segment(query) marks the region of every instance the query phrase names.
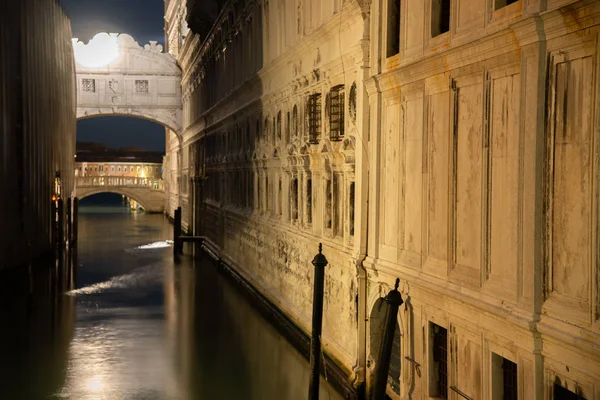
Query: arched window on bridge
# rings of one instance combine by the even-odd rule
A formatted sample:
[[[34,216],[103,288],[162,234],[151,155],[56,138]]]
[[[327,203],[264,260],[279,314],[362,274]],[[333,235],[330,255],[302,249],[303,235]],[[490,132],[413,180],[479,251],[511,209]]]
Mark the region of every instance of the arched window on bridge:
[[[121,172],[121,166],[118,166],[118,172]]]
[[[113,166],[111,166],[111,172],[114,172],[115,171],[115,167]]]
[[[134,172],[134,168],[132,165],[130,168],[130,172]]]

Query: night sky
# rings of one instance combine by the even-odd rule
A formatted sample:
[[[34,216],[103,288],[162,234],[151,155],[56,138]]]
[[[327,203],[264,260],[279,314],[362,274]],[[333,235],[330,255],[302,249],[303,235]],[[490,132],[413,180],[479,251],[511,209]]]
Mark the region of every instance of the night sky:
[[[164,45],[164,0],[58,0],[71,19],[72,35],[86,44],[97,32],[120,33],[126,33],[130,35],[142,46],[152,40]],[[129,117],[97,117],[77,121],[77,140],[81,141],[102,143],[112,147],[138,147],[154,151],[165,151],[165,131],[163,126],[147,120]]]

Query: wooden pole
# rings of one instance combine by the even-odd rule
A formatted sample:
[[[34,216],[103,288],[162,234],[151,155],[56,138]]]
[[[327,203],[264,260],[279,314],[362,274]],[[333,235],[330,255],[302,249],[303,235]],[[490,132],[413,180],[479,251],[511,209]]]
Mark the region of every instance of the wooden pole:
[[[385,395],[387,384],[387,379],[388,375],[394,336],[397,323],[397,317],[399,306],[404,303],[402,297],[397,289],[399,285],[399,279],[396,280],[394,289],[390,291],[384,300],[388,304],[383,338],[380,350],[379,359],[376,368],[375,384],[373,391],[373,400],[383,400]]]
[[[321,340],[322,326],[323,308],[324,286],[324,272],[328,262],[326,258],[322,253],[322,245],[320,242],[319,247],[319,252],[314,258],[312,262],[314,266],[314,281],[313,304],[312,330],[310,360],[309,395],[309,400],[319,400],[319,389],[321,357]]]
[[[174,225],[173,234],[174,232],[173,248],[174,256],[177,256],[182,253],[180,248],[181,224],[181,213],[182,211],[180,206],[175,210],[174,219]]]

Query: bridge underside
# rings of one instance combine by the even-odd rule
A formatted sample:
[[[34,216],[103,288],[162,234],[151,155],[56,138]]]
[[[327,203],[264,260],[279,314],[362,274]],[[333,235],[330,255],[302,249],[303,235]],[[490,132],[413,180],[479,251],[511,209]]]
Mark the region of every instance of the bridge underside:
[[[103,186],[99,187],[78,187],[76,190],[76,195],[80,200],[95,194],[104,193],[114,193],[126,196],[134,200],[147,212],[163,212],[165,204],[165,195],[164,191],[150,188],[129,188],[121,186]]]

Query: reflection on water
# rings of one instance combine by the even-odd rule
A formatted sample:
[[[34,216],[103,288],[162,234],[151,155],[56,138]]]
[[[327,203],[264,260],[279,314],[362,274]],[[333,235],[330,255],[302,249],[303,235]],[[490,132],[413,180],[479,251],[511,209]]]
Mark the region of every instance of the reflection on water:
[[[210,399],[307,399],[308,362],[236,292],[207,257],[196,262],[184,257],[180,264],[173,265],[171,245],[171,227],[163,215],[130,213],[118,202],[114,207],[103,206],[103,212],[82,205],[80,218],[77,287],[58,296],[53,303],[61,305],[52,314],[52,320],[44,319],[37,324],[22,324],[20,331],[29,330],[17,344],[17,350],[29,354],[11,359],[11,366],[17,366],[11,376],[19,378],[3,398],[60,399]],[[322,384],[321,399],[341,399],[328,385]]]

